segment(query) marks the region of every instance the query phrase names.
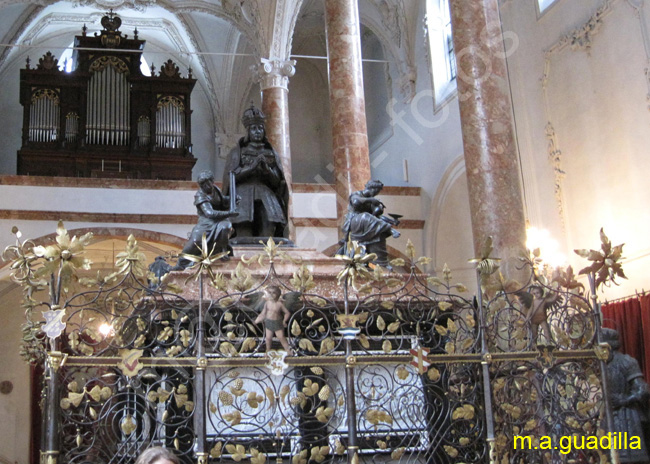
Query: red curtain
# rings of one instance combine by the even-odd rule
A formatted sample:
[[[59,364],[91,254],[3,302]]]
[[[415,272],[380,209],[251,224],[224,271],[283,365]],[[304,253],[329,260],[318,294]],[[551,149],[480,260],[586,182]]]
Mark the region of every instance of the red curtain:
[[[644,295],[622,301],[602,305],[603,319],[603,326],[615,329],[619,332],[622,352],[636,358],[643,372],[645,380],[650,384],[650,295]]]

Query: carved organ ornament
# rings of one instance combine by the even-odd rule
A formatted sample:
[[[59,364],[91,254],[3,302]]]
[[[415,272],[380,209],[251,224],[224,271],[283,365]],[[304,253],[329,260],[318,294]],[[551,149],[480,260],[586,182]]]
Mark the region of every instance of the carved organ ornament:
[[[145,41],[138,39],[137,30],[132,40],[120,32],[121,19],[111,12],[102,18],[103,31],[89,37],[85,31],[74,39],[73,70],[69,73],[59,70],[57,59],[49,52],[40,59],[35,69],[30,68],[29,59],[26,68],[20,71],[20,100],[24,109],[22,145],[18,153],[18,175],[31,175],[83,177],[115,177],[141,179],[190,180],[192,168],[196,161],[191,152],[191,117],[190,96],[196,81],[192,76],[182,77],[175,63],[170,59],[162,66],[158,75],[144,76],[139,69]]]

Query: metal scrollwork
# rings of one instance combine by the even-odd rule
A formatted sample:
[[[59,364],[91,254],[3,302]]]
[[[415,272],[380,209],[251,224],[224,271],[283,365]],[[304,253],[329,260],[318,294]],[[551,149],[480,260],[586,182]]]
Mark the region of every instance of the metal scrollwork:
[[[20,241],[4,253],[13,258],[14,280],[25,286],[27,326],[24,351],[34,361],[49,363],[45,400],[47,408],[61,417],[56,424],[48,422],[48,430],[56,430],[60,449],[43,452],[41,462],[131,464],[144,449],[155,444],[172,449],[184,464],[230,461],[263,464],[272,461],[296,464],[358,462],[430,462],[443,463],[601,461],[596,450],[541,449],[540,437],[597,436],[605,431],[602,365],[610,353],[606,345],[598,345],[598,308],[570,269],[546,273],[532,260],[523,263],[531,270],[528,282],[501,282],[499,288],[486,286],[477,297],[465,296],[468,288],[454,280],[448,267],[437,276],[421,275],[416,268],[428,259],[416,256],[411,244],[404,259],[391,260],[391,267],[407,269],[402,275],[358,262],[343,264],[348,273],[339,274],[341,293],[318,292],[317,278],[304,263],[297,264],[292,277],[277,272],[275,265],[284,256],[275,243],[269,243],[255,265],[251,258],[225,270],[219,260],[207,262],[184,283],[198,292],[185,291],[166,278],[153,288],[147,283],[146,264],[135,240],[129,237],[126,251],[117,255],[116,272],[93,278],[76,276],[76,271],[90,266],[81,256],[90,237],[71,238],[60,223],[56,245],[47,248]],[[262,293],[270,284],[281,289],[282,302],[290,313],[285,331],[294,356],[281,356],[283,369],[272,369],[272,358],[265,354],[264,328],[256,322],[264,303]],[[55,330],[46,330],[37,315],[51,311],[61,318]],[[50,301],[37,301],[34,296],[49,283],[54,285]],[[516,437],[529,437],[532,446],[525,450],[514,447]]]

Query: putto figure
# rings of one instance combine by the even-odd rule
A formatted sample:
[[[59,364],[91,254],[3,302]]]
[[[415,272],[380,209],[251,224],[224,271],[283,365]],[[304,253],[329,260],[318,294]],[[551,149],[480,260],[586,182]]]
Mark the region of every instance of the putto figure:
[[[343,236],[338,254],[345,254],[348,240],[357,242],[365,247],[366,253],[374,253],[378,256],[373,263],[389,268],[386,238],[391,237],[398,238],[401,234],[393,227],[399,225],[399,215],[393,215],[389,217],[383,215],[385,206],[381,201],[375,198],[383,188],[383,182],[376,180],[370,180],[365,186],[364,190],[353,192],[349,198],[348,212],[343,227]]]
[[[293,353],[284,334],[284,330],[291,314],[280,300],[281,294],[280,288],[276,286],[269,286],[264,291],[263,297],[265,301],[264,308],[255,320],[255,323],[259,323],[264,322],[266,343],[266,353],[272,350],[272,340],[274,335],[276,336],[290,357]]]
[[[242,121],[248,132],[247,136],[240,139],[238,145],[231,152],[224,171],[223,184],[224,192],[230,188],[230,172],[234,173],[237,195],[242,198],[238,206],[239,216],[232,220],[237,237],[284,237],[287,220],[288,191],[280,158],[271,145],[265,135],[265,115],[252,104],[244,113]]]
[[[232,231],[232,225],[229,219],[237,216],[239,212],[230,210],[230,196],[224,195],[214,183],[214,174],[210,171],[202,171],[199,176],[197,181],[199,188],[195,195],[194,204],[197,209],[198,221],[183,249],[181,253],[196,256],[201,256],[202,239],[205,234],[209,251],[216,253],[228,251],[231,255],[233,250],[229,246],[228,241]],[[193,262],[181,256],[173,270],[181,270],[190,266]]]
[[[539,328],[540,324],[547,344],[551,344],[553,341],[549,324],[547,310],[561,299],[559,293],[550,291],[545,296],[543,290],[540,286],[532,285],[527,292],[523,290],[515,293],[526,312],[525,323],[530,323],[533,343],[537,343]]]

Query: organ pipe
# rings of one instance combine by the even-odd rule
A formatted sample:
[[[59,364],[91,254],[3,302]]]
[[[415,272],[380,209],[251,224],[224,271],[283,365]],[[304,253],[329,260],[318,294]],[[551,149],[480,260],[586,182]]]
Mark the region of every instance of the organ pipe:
[[[191,110],[188,104],[196,79],[182,77],[176,64],[169,59],[155,76],[143,76],[137,67],[144,45],[144,40],[128,38],[119,31],[119,22],[112,13],[101,19],[104,30],[92,36],[85,34],[74,37],[77,49],[74,68],[70,73],[59,69],[56,58],[49,52],[40,59],[36,67],[21,68],[20,101],[24,108],[23,146],[18,152],[18,173],[35,175],[102,176],[98,163],[105,159],[111,164],[104,172],[120,169],[118,160],[126,160],[126,177],[143,178],[190,179],[195,160],[189,151],[190,135],[186,133],[189,127]],[[163,158],[153,153],[154,149],[169,151]]]
[[[87,144],[116,146],[128,144],[130,128],[129,99],[129,85],[126,74],[126,64],[113,57],[108,57],[114,59],[107,62],[98,64],[91,77],[88,87],[87,118]]]
[[[58,139],[59,121],[59,112],[60,108],[58,95],[52,89],[36,90],[32,96],[29,115],[29,120],[28,137],[30,142],[54,142]]]

